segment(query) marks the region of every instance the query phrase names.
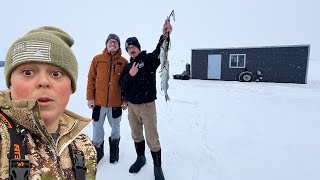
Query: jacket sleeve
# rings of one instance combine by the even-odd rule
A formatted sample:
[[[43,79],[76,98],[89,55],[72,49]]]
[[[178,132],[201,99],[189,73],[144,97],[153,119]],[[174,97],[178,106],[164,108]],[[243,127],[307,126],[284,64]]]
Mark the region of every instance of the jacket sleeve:
[[[5,124],[0,120],[0,168],[2,171],[3,172],[8,172],[8,173],[4,173],[0,179],[3,178],[3,179],[7,179],[9,178],[9,164],[8,153],[10,153],[10,149],[9,145],[10,140],[10,136],[8,132],[8,130]]]
[[[88,180],[94,180],[96,179],[97,167],[97,156],[96,151],[92,143],[92,142],[88,136],[84,134],[80,134],[76,139],[80,140],[81,144],[80,142],[81,149],[85,155],[85,159],[84,159],[87,171],[86,169],[86,172],[85,179]],[[79,145],[78,143],[77,145]],[[79,149],[79,146],[78,147]]]
[[[95,99],[95,86],[96,74],[95,57],[92,61],[88,74],[87,89],[86,98],[87,100],[91,100]]]
[[[118,82],[121,89],[121,100],[127,100],[125,98],[124,91],[121,86],[121,80],[122,76],[125,72],[126,68],[128,64],[128,62],[126,59],[124,62],[124,65],[125,63],[123,73],[121,75]]]
[[[161,47],[163,43],[164,39],[164,37],[162,34],[159,39],[158,43],[155,50],[150,54],[148,54],[152,56],[150,57],[153,61],[153,66],[156,70],[160,64],[160,60],[159,55],[160,55]],[[169,39],[168,40],[169,42]]]
[[[159,39],[158,43],[155,50],[152,52],[153,56],[158,57],[160,53],[161,47],[163,43],[164,39],[164,37],[162,34]]]

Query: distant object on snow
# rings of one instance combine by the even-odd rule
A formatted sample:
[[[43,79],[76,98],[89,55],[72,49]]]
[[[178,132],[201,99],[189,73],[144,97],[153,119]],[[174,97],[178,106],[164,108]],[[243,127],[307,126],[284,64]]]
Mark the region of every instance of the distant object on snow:
[[[0,61],[0,67],[4,67],[4,65],[5,61]]]
[[[246,82],[257,81],[268,82],[291,83],[307,84],[308,65],[310,45],[292,45],[288,46],[279,46],[257,47],[224,48],[220,49],[192,49],[191,68],[191,79],[211,79],[216,80],[239,81]]]
[[[173,78],[176,79],[189,80],[190,78],[190,64],[187,63],[186,66],[186,70],[181,73],[182,74],[177,74],[173,75]]]

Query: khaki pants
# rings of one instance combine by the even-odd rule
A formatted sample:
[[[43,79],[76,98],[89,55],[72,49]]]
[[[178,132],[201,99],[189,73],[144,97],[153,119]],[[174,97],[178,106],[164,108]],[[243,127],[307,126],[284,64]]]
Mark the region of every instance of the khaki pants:
[[[140,142],[144,140],[143,131],[143,127],[144,125],[146,139],[148,147],[149,147],[152,152],[156,152],[160,150],[160,146],[159,137],[157,130],[157,121],[156,108],[155,101],[152,102],[140,104],[133,104],[129,102],[128,109],[128,113],[129,125],[130,123],[132,137],[135,142]]]

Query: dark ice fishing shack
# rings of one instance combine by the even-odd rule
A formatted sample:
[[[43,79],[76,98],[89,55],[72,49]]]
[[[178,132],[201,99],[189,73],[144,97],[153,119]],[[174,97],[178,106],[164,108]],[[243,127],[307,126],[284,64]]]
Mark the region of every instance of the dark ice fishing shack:
[[[274,82],[283,83],[292,83],[307,84],[307,79],[308,65],[309,59],[310,45],[292,45],[288,46],[279,46],[257,47],[226,48],[218,49],[191,49],[191,79],[211,79],[215,80],[238,81],[248,82],[251,81]]]
[[[4,67],[5,61],[0,61],[0,67]]]

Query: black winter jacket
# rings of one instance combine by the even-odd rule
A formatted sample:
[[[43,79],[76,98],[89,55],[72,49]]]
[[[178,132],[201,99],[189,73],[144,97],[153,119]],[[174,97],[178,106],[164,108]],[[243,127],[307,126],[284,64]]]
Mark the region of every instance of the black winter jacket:
[[[160,64],[159,53],[160,55],[160,48],[163,42],[163,36],[161,36],[157,45],[156,49],[151,53],[146,54],[146,51],[143,51],[134,59],[131,58],[129,64],[127,64],[121,77],[120,78],[119,83],[124,94],[124,98],[131,103],[135,104],[139,104],[151,102],[157,99],[156,94],[157,90],[156,89],[156,71]],[[139,70],[136,75],[132,77],[129,72],[134,62],[139,63]]]

